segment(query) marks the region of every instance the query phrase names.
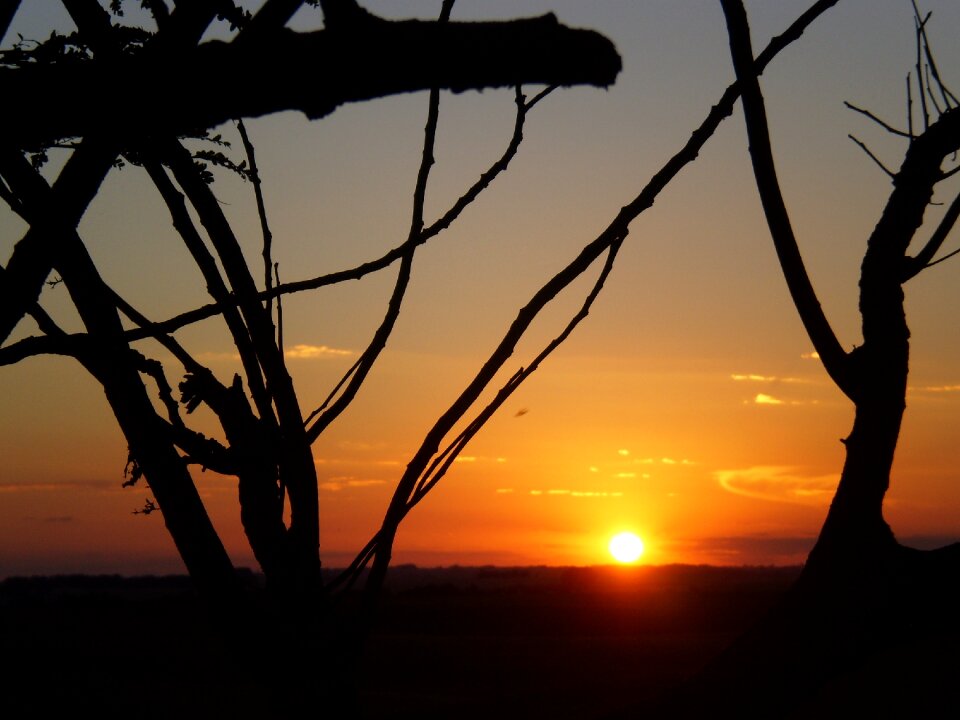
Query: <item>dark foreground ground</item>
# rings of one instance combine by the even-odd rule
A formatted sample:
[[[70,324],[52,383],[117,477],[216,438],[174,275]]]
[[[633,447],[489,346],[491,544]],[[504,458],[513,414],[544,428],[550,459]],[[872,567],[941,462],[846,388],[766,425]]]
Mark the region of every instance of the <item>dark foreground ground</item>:
[[[649,701],[681,682],[727,645],[780,596],[798,573],[799,568],[723,568],[676,566],[649,568],[470,568],[423,569],[403,565],[392,572],[389,590],[368,648],[361,682],[361,702],[368,718],[558,718],[596,719],[613,710]],[[91,713],[96,717],[158,718],[229,717],[216,712],[225,697],[231,697],[235,716],[258,705],[258,698],[243,699],[249,688],[235,687],[229,674],[222,672],[223,650],[205,629],[185,578],[61,577],[7,580],[0,584],[0,655],[7,669],[0,674],[0,717],[61,717]]]

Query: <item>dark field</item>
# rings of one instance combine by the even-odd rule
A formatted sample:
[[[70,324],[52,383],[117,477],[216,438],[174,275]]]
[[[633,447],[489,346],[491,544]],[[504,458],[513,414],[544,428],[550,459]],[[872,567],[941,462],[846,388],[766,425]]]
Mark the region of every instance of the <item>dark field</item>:
[[[678,566],[651,568],[474,568],[421,569],[403,565],[392,571],[387,593],[365,655],[359,695],[367,718],[597,718],[616,709],[648,702],[683,680],[728,644],[775,601],[797,575],[799,568],[721,568]],[[185,578],[64,577],[8,580],[0,584],[3,677],[2,717],[52,717],[79,714],[136,718],[196,717],[269,718],[270,702],[227,668],[229,652],[209,630],[208,614],[197,607]]]

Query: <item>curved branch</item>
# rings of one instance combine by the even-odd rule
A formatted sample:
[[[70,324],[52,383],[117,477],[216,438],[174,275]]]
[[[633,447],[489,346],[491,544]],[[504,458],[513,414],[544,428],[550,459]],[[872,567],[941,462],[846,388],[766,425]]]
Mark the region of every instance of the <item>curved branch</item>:
[[[507,166],[515,155],[523,138],[523,129],[527,112],[553,88],[546,89],[528,103],[517,86],[516,97],[517,110],[513,134],[505,152],[443,215],[428,228],[423,228],[423,210],[427,180],[430,168],[434,162],[433,151],[438,117],[439,91],[431,91],[430,106],[425,134],[423,157],[415,191],[413,219],[408,239],[392,252],[403,249],[403,260],[394,293],[384,320],[364,354],[350,369],[334,390],[334,394],[351,377],[349,384],[334,406],[327,410],[307,432],[312,443],[323,430],[350,402],[385,343],[395,322],[410,271],[409,264],[415,249],[450,226],[454,221]],[[322,406],[312,413],[308,420],[318,415],[331,402],[329,396]]]
[[[613,268],[621,243],[616,243],[610,248],[602,270],[579,310],[568,322],[561,333],[550,341],[526,367],[519,369],[500,390],[492,401],[487,405],[458,437],[438,456],[437,461],[424,473],[408,501],[407,513],[435,486],[447,471],[461,451],[491,417],[528,377],[538,369],[544,360],[566,340],[573,331],[587,316]]]
[[[852,398],[854,391],[849,369],[848,356],[841,346],[823,311],[809,278],[793,232],[789,216],[781,192],[773,158],[763,98],[754,69],[754,62],[746,13],[740,0],[720,0],[727,22],[734,68],[742,91],[742,100],[749,141],[749,148],[758,190],[775,247],[791,296],[805,328],[829,376],[847,396]]]

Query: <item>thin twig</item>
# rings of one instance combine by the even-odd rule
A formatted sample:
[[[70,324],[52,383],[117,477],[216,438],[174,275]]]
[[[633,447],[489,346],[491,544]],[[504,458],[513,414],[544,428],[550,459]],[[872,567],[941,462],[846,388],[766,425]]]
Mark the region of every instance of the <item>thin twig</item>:
[[[879,118],[871,112],[867,110],[854,105],[850,102],[844,101],[844,104],[847,108],[865,116],[892,134],[904,137],[910,138],[911,134],[895,128]]]
[[[887,168],[869,149],[863,142],[851,134],[847,136],[864,151],[891,179],[895,178],[896,174]]]
[[[312,420],[325,410],[338,394],[341,388],[350,378],[356,371],[362,361],[362,357],[355,362],[341,378],[325,399],[321,405],[310,413],[304,422],[305,426],[309,425]]]
[[[926,19],[922,21],[915,3],[914,2],[916,35],[916,58],[915,67],[917,79],[918,92],[922,113],[924,130],[928,129],[930,125],[929,116],[927,105],[926,94],[923,83],[923,74],[921,57],[922,51],[921,47],[923,30]]]
[[[938,117],[942,115],[943,111],[937,101],[936,96],[932,88],[930,67],[928,63],[924,68],[925,74],[925,80],[929,99]]]
[[[960,172],[960,165],[950,170],[943,173],[941,176],[940,181],[945,180],[951,177]]]
[[[262,188],[261,180],[256,162],[255,149],[249,137],[242,119],[237,119],[237,126],[247,158],[250,179],[253,186],[261,229],[262,239],[262,252],[264,271],[264,288],[268,293],[273,287],[273,273],[274,269],[271,254],[273,237],[268,222]],[[264,303],[268,313],[272,313],[271,301],[269,297]]]
[[[200,369],[207,369],[196,361],[183,346],[170,335],[160,334],[153,338],[171,353],[183,366],[189,372],[195,372]],[[149,320],[113,289],[108,287],[117,309],[139,326],[143,327],[151,324]]]
[[[908,72],[906,79],[907,101],[907,109],[908,131],[911,144],[916,136],[913,127],[913,107],[912,86],[910,73]]]
[[[957,249],[938,259],[930,262],[924,268],[928,268],[941,263],[959,254],[960,254],[960,249]]]
[[[933,56],[931,45],[926,30],[926,22],[924,21],[921,30],[923,41],[923,47],[926,57],[929,70],[936,82],[941,93],[942,98],[947,110],[957,104],[957,99],[942,81],[937,65]],[[915,1],[913,0],[913,5],[915,16],[919,17],[919,10]],[[931,90],[931,99],[934,99],[934,95]]]
[[[276,324],[276,340],[280,352],[281,360],[285,365],[283,326],[282,294],[276,297],[276,315],[277,319]],[[279,263],[274,263],[274,269],[276,284],[280,285],[279,268]]]

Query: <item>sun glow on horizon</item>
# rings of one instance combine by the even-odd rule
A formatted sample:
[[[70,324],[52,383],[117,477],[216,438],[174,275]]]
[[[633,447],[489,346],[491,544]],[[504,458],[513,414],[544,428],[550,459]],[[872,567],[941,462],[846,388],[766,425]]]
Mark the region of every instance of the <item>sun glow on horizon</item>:
[[[619,533],[613,536],[610,541],[608,547],[611,556],[619,563],[628,564],[635,562],[641,557],[644,551],[644,546],[643,542],[636,534],[627,531]]]

